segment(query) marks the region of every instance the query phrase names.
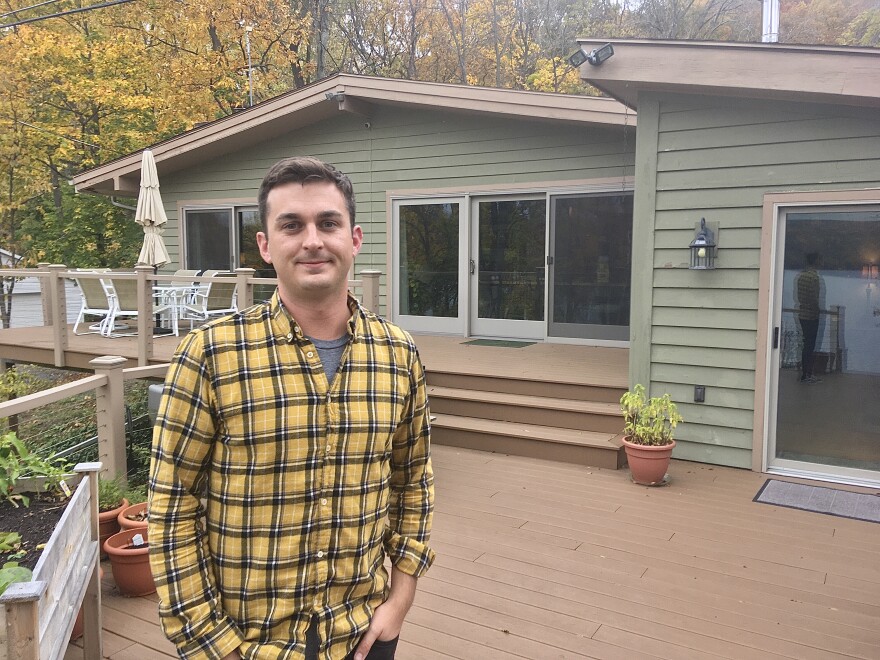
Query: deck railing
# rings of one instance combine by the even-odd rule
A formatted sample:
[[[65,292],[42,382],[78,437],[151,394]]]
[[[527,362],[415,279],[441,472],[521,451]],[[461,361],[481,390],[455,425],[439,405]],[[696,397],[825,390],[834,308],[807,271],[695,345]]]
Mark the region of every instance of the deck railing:
[[[66,279],[105,279],[112,276],[108,273],[83,271],[71,269],[64,265],[47,265],[34,269],[3,269],[0,273],[1,277],[36,277],[40,279],[43,311],[43,324],[53,328],[54,365],[58,367],[65,367],[65,354],[69,347],[71,328],[67,322]],[[138,366],[148,366],[154,358],[153,335],[154,318],[153,288],[181,280],[180,276],[155,274],[151,266],[136,266],[133,272],[113,272],[112,279],[132,279],[137,281],[137,295],[138,303],[137,326]],[[355,295],[361,299],[367,308],[374,310],[379,309],[379,286],[380,270],[362,270],[357,279],[349,280],[349,286]],[[277,284],[277,279],[256,277],[254,269],[242,268],[235,270],[236,281],[237,304],[240,309],[254,304],[254,287]],[[210,279],[206,277],[186,276],[187,281],[204,283]]]
[[[164,379],[169,364],[164,364],[124,369],[127,359],[116,356],[103,356],[89,362],[96,374],[69,383],[0,403],[0,419],[22,414],[43,406],[83,393],[94,392],[96,399],[96,416],[98,435],[98,459],[103,465],[102,474],[124,478],[127,473],[124,388],[125,381],[139,378]]]

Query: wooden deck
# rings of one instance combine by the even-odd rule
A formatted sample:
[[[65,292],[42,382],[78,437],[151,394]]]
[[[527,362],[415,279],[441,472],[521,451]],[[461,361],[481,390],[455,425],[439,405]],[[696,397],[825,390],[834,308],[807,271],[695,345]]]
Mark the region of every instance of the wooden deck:
[[[673,461],[669,486],[651,489],[631,484],[626,470],[605,470],[442,446],[434,446],[437,504],[432,544],[438,554],[435,565],[421,581],[417,598],[403,631],[398,660],[528,658],[538,660],[549,658],[798,658],[880,658],[880,525],[751,502],[766,477],[752,472]],[[159,660],[175,656],[158,628],[154,598],[124,599],[116,595],[108,577],[104,611],[106,657],[114,659]],[[70,647],[69,660],[81,658],[81,649]]]

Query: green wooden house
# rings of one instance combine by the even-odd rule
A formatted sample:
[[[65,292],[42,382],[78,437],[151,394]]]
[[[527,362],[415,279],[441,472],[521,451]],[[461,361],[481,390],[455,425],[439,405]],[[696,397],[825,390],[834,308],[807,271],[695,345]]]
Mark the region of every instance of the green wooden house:
[[[153,146],[169,223],[165,236],[173,262],[165,269],[263,267],[254,245],[257,187],[268,166],[284,156],[306,153],[330,161],[352,176],[366,242],[355,267],[382,271],[381,312],[413,332],[629,351],[629,383],[647,383],[652,393],[670,392],[685,416],[675,456],[696,461],[860,483],[880,482],[880,310],[880,114],[880,54],[877,50],[613,40],[614,56],[597,66],[582,64],[581,75],[612,98],[584,97],[337,75]],[[815,348],[810,357],[816,382],[799,383],[804,340],[793,290],[806,255],[819,252],[824,298]],[[137,195],[141,154],[133,154],[75,176],[76,189],[111,195]],[[703,217],[714,232],[714,269],[691,270],[689,248]],[[532,378],[550,382],[564,359]],[[580,45],[586,53],[606,42],[585,40]]]
[[[776,472],[877,485],[880,476],[880,239],[880,49],[633,40],[612,41],[614,55],[598,65],[582,64],[581,77],[638,112],[634,211],[630,381],[649,383],[653,392],[671,392],[688,422],[681,430],[677,457]],[[797,280],[810,256],[816,256],[822,296],[815,350],[806,359]],[[689,248],[703,217],[715,229],[716,257],[714,270],[691,270]],[[801,382],[803,362],[812,365],[814,382]],[[584,53],[602,47],[607,41],[580,41]],[[705,387],[705,402],[695,403],[697,385]]]

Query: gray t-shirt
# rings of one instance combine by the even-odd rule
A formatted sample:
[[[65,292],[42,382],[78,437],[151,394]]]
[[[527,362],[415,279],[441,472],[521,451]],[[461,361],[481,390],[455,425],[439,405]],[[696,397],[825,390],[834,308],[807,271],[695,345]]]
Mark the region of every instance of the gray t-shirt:
[[[333,381],[337,372],[342,355],[349,340],[349,335],[347,334],[337,339],[331,340],[322,340],[309,337],[316,349],[321,360],[324,371],[328,382],[328,386],[332,386]]]

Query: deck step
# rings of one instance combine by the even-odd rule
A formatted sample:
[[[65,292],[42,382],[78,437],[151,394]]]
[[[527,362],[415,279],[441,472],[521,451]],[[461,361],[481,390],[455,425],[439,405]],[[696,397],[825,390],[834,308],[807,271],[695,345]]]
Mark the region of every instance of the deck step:
[[[439,370],[426,369],[426,379],[429,386],[433,386],[480,391],[537,396],[555,398],[613,403],[618,403],[622,394],[626,391],[626,385],[610,384],[554,381],[551,377],[543,378],[500,376]]]
[[[589,431],[617,433],[622,427],[622,417],[618,403],[578,400],[549,397],[436,386],[429,386],[428,391],[432,412],[459,416]]]
[[[617,469],[623,466],[625,459],[622,446],[616,433],[597,432],[476,418],[439,413],[432,413],[432,442],[466,448],[562,461],[604,468]]]

